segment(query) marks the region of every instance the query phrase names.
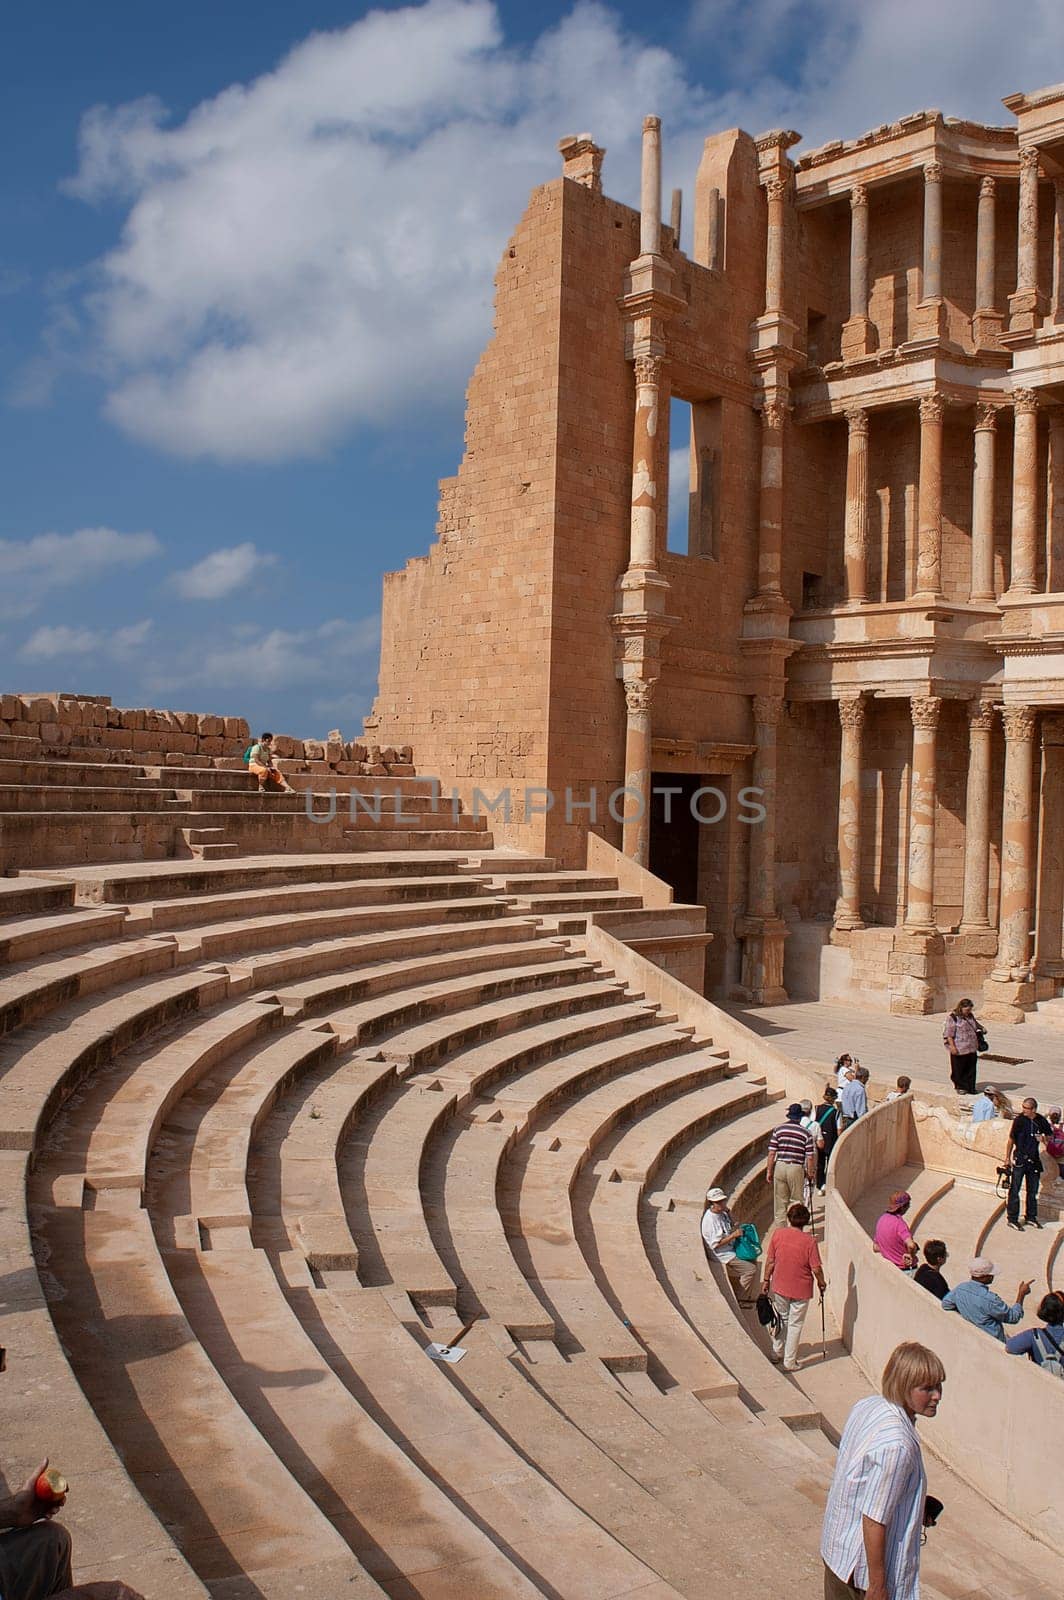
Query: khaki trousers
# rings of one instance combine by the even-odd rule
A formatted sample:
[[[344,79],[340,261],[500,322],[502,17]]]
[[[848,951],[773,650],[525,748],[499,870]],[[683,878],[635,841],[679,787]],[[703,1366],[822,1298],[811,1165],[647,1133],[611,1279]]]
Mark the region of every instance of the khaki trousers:
[[[781,1227],[786,1221],[786,1215],[789,1205],[803,1202],[805,1172],[804,1165],[797,1163],[787,1163],[778,1161],[775,1165],[773,1179],[774,1224]]]
[[[726,1274],[734,1290],[738,1304],[747,1310],[755,1304],[757,1296],[756,1284],[759,1272],[758,1263],[746,1261],[736,1256],[725,1264]]]
[[[855,1600],[864,1595],[865,1591],[857,1589],[853,1584],[842,1580],[829,1568],[825,1564],[824,1573],[824,1600]]]

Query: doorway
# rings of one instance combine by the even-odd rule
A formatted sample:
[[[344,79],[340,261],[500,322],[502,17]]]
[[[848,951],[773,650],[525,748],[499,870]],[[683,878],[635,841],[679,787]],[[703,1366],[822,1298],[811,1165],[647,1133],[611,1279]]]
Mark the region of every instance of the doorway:
[[[699,842],[700,826],[691,804],[692,798],[706,780],[697,774],[654,772],[651,776],[649,867],[653,874],[669,884],[677,901],[686,904],[697,904],[699,883]]]

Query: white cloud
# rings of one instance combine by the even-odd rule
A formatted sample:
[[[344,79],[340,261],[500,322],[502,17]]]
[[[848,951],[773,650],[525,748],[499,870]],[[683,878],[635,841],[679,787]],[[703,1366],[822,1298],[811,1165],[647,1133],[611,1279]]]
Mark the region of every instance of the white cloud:
[[[374,663],[380,636],[379,615],[356,620],[332,619],[312,629],[273,628],[262,632],[247,624],[232,625],[223,636],[196,640],[169,661],[156,654],[146,681],[152,692],[168,692],[178,687],[203,685],[221,692],[248,686],[273,690],[314,683],[346,684],[360,659],[364,667]]]
[[[209,554],[191,567],[174,574],[169,582],[182,598],[193,600],[219,600],[244,587],[257,574],[275,564],[277,559],[275,555],[259,551],[253,542],[245,542],[237,546],[220,549]]]
[[[112,631],[62,625],[45,625],[37,629],[21,647],[19,654],[22,659],[40,661],[98,656],[117,662],[127,661],[145,644],[152,627],[150,618]]]
[[[490,0],[430,0],[421,7],[371,13],[346,29],[310,36],[271,72],[247,86],[233,86],[173,126],[157,100],[92,112],[84,120],[75,193],[90,200],[118,197],[130,206],[121,239],[99,265],[99,287],[90,301],[102,369],[113,377],[107,412],[126,432],[168,451],[227,460],[276,460],[319,452],[355,426],[385,423],[401,406],[421,406],[460,393],[489,328],[492,273],[506,236],[521,213],[529,187],[560,172],[557,138],[588,126],[609,146],[613,187],[632,191],[642,109],[667,107],[672,135],[688,130],[692,161],[704,120],[678,63],[666,52],[625,35],[615,14],[588,3],[525,49],[508,49]]]
[[[38,607],[48,592],[60,588],[81,587],[113,571],[139,566],[161,553],[162,547],[153,532],[124,534],[108,527],[82,528],[71,534],[43,533],[25,540],[0,540],[0,615],[24,616]]]
[[[695,56],[713,60],[714,93],[690,83],[686,61],[627,32],[619,14],[589,0],[528,44],[507,45],[493,0],[428,0],[424,5],[371,12],[346,28],[310,36],[262,78],[228,87],[179,122],[153,97],[88,113],[81,128],[79,170],[68,188],[89,202],[118,200],[127,210],[121,237],[94,268],[94,288],[69,320],[74,347],[86,322],[93,330],[90,358],[108,385],[106,412],[125,432],[166,452],[225,461],[276,461],[320,453],[359,427],[380,426],[461,392],[490,328],[491,274],[531,186],[559,172],[556,140],[585,127],[608,147],[606,189],[624,200],[636,198],[640,117],[652,109],[665,117],[665,184],[692,188],[702,138],[717,128],[794,126],[811,145],[935,104],[946,113],[1008,124],[999,96],[1060,75],[1064,14],[1058,0],[894,0],[891,5],[845,0],[693,0],[687,17]],[[25,403],[47,390],[51,362],[22,376]]]

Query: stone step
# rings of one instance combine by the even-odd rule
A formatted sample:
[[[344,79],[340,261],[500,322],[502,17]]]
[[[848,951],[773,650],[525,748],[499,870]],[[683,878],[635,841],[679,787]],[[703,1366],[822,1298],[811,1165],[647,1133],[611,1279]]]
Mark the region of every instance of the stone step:
[[[145,769],[139,764],[129,765],[59,761],[13,760],[0,757],[0,785],[10,785],[38,787],[58,785],[100,787],[111,787],[139,792],[146,786]]]
[[[347,881],[286,884],[275,888],[252,888],[214,895],[204,894],[156,902],[150,906],[151,927],[166,930],[243,917],[266,917],[280,914],[297,915],[306,910],[322,911],[368,905],[382,905],[399,901],[428,906],[436,900],[480,896],[485,880],[437,871],[427,876],[403,875],[390,879],[380,875]]]
[[[144,787],[122,788],[113,785],[95,786],[90,779],[88,783],[65,785],[0,785],[0,812],[127,812],[160,811],[172,809],[176,803],[163,791]]]
[[[574,892],[587,894],[618,891],[618,883],[616,877],[598,876],[582,871],[550,871],[541,873],[527,873],[515,876],[503,873],[492,881],[507,893],[517,895],[562,895]]]
[[[27,961],[63,949],[121,936],[128,914],[124,906],[108,910],[81,908],[66,913],[56,911],[43,915],[24,915],[0,922],[0,962],[16,962]]]
[[[593,911],[639,909],[643,906],[639,896],[618,891],[613,893],[595,893],[523,894],[514,897],[514,904],[518,910],[532,914],[557,916],[563,913],[576,913],[585,916]]]
[[[21,874],[13,878],[0,877],[0,919],[6,921],[14,917],[44,915],[66,909],[74,905],[75,892],[73,883],[56,881],[46,877],[38,878],[28,874]]]
[[[139,978],[174,967],[177,955],[176,941],[171,936],[163,935],[157,938],[124,941],[91,948],[45,961],[30,960],[13,965],[0,980],[0,1036],[33,1023],[59,1006],[102,990],[130,983]]]

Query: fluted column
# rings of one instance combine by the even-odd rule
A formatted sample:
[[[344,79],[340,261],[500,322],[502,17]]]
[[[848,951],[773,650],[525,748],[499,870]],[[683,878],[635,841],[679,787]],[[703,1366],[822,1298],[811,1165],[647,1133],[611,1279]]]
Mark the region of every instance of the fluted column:
[[[942,454],[945,401],[941,395],[932,393],[924,396],[919,402],[920,432],[917,549],[916,598],[929,600],[942,597],[941,561],[942,533]]]
[[[909,847],[906,916],[906,927],[913,932],[934,932],[934,850],[937,791],[936,760],[936,740],[941,698],[930,697],[912,697],[910,705],[913,734],[909,805]]]
[[[962,931],[989,928],[990,798],[991,750],[994,708],[981,702],[973,702],[969,708],[969,755],[966,793]]]
[[[1064,322],[1064,178],[1056,177],[1054,183],[1053,272],[1051,310],[1052,320],[1057,324]]]
[[[862,733],[866,712],[866,700],[859,695],[842,697],[839,702],[841,738],[837,849],[838,853],[839,893],[833,925],[841,931],[863,928],[860,904],[861,804],[861,785]]]
[[[652,724],[651,705],[655,680],[638,679],[624,681],[626,703],[625,788],[623,819],[623,853],[645,867],[649,859]]]
[[[869,317],[869,267],[868,196],[865,184],[856,183],[850,191],[851,220],[849,294],[849,316],[842,329],[842,355],[845,361],[870,353],[872,347],[872,327]]]
[[[844,547],[846,598],[847,604],[858,605],[867,601],[868,524],[869,520],[868,485],[868,445],[869,423],[868,413],[860,409],[847,410],[848,438]]]
[[[1010,577],[1009,592],[1013,595],[1035,593],[1036,585],[1038,484],[1037,477],[1037,420],[1038,400],[1036,392],[1030,389],[1019,389],[1014,392],[1014,446]]]
[[[662,358],[654,353],[635,357],[636,403],[633,439],[632,474],[632,497],[630,523],[630,567],[650,569],[656,565],[656,539],[658,494],[657,473],[657,448],[659,397]]]
[[[788,407],[783,400],[769,400],[760,413],[762,427],[760,469],[758,573],[758,594],[762,596],[781,597],[784,444]]]
[[[921,297],[924,301],[940,299],[942,294],[942,185],[943,169],[939,162],[929,162],[924,167],[923,264]]]
[[[1031,921],[1032,850],[1032,787],[1034,742],[1038,713],[1030,706],[1011,706],[1003,708],[1002,715],[1006,741],[1001,866],[1001,886],[998,951],[992,978],[999,981],[1024,981],[1029,975],[1029,941]]]
[[[1027,145],[1019,149],[1019,184],[1016,291],[1010,298],[1010,331],[1034,332],[1045,308],[1045,301],[1038,291],[1038,240],[1039,230],[1038,207],[1039,151],[1035,146]]]
[[[990,404],[979,404],[976,408],[976,418],[974,434],[974,459],[970,599],[974,601],[990,601],[994,600],[994,492],[997,407]]]
[[[765,811],[764,822],[750,826],[750,863],[749,916],[769,920],[775,916],[776,899],[775,870],[777,816],[777,731],[783,704],[782,697],[758,695],[753,698],[755,749],[753,761],[753,788],[761,790],[760,802]]]
[[[783,310],[785,205],[788,189],[788,180],[776,177],[768,180],[765,185],[767,201],[766,280],[765,305],[765,315],[779,315]]]
[[[1058,978],[1064,976],[1064,960],[1062,956],[1062,923],[1064,919],[1064,717],[1050,715],[1043,718],[1042,733],[1041,817],[1035,958],[1035,968],[1039,976]]]

